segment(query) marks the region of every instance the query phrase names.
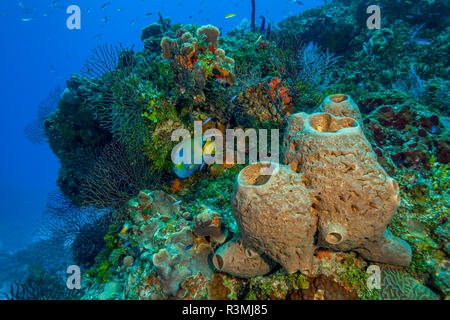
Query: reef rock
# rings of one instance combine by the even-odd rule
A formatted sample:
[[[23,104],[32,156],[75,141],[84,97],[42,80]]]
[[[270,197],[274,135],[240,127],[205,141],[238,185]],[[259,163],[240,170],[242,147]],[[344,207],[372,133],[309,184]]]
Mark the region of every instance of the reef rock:
[[[334,95],[326,99],[317,112],[312,114],[298,113],[289,118],[283,144],[283,164],[259,162],[249,165],[239,173],[235,187],[232,207],[242,238],[244,247],[249,248],[261,254],[265,254],[280,264],[290,273],[300,271],[307,274],[311,271],[314,251],[320,247],[335,250],[359,252],[366,259],[395,265],[408,266],[411,260],[411,250],[407,243],[393,236],[385,227],[396,210],[400,201],[398,185],[377,162],[377,158],[363,132],[360,113],[357,106],[348,95]]]

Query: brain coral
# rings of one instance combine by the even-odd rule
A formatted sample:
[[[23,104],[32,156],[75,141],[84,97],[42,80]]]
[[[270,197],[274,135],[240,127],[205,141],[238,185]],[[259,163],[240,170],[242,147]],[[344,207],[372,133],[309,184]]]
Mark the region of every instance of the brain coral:
[[[395,237],[385,228],[390,219],[397,209],[400,200],[397,183],[380,166],[370,144],[364,135],[358,108],[351,98],[345,95],[334,95],[326,99],[314,114],[298,113],[289,118],[283,142],[283,164],[261,162],[252,164],[243,169],[238,176],[235,187],[232,208],[241,233],[243,244],[261,254],[265,254],[283,266],[290,274],[299,270],[307,274],[312,270],[312,260],[315,249],[325,247],[333,250],[356,251],[367,259],[397,265],[408,266],[411,260],[411,250],[407,243]]]
[[[386,268],[382,273],[380,298],[384,300],[439,300],[438,295],[406,273],[390,268]]]

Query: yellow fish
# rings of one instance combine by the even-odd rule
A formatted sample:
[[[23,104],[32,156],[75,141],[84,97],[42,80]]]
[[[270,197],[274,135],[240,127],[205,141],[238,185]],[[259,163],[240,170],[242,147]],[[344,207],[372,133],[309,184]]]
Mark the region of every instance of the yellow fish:
[[[127,232],[128,228],[129,230],[129,225],[127,224],[126,223],[120,232],[120,234],[122,234],[126,232]]]

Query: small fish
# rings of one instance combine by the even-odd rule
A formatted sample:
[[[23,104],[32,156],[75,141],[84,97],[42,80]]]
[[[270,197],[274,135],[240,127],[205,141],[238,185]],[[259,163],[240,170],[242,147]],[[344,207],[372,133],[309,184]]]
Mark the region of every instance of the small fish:
[[[262,35],[260,35],[255,42],[255,46],[258,42],[262,37]]]
[[[118,233],[122,234],[127,232],[130,226],[127,224],[125,224],[121,231]]]
[[[118,8],[117,11],[120,12],[125,11],[125,9],[123,8]]]
[[[106,2],[108,3],[104,3],[101,7],[101,10],[103,10],[107,8],[111,5],[111,2]]]
[[[184,249],[187,250],[188,250],[193,247],[193,244],[189,245]]]
[[[101,21],[106,24],[108,22],[108,18],[106,15]]]
[[[101,40],[102,36],[102,34],[98,34],[96,35],[95,35],[93,39],[96,40]]]
[[[130,22],[130,26],[132,26],[136,23],[138,19],[136,18],[135,18]]]
[[[146,16],[151,16],[152,14],[152,12],[149,12],[144,15]]]
[[[182,202],[183,201],[179,200],[175,202],[174,201],[173,206],[175,206]]]
[[[237,95],[235,95],[231,98],[230,102],[233,102],[237,97]]]
[[[123,244],[125,245],[121,246],[124,248],[130,245],[130,242],[129,241]]]
[[[24,3],[18,2],[18,4],[21,8],[25,9],[26,7],[22,4]]]
[[[236,16],[236,14],[232,13],[233,14],[229,14],[225,15],[225,19],[231,18]]]
[[[32,21],[32,18],[23,18],[21,19],[23,22],[27,22]]]
[[[204,121],[203,124],[204,125],[210,121],[212,119],[210,117]]]
[[[430,45],[431,43],[431,41],[427,39],[426,39],[418,38],[420,39],[415,39],[413,40],[416,44],[421,45]]]

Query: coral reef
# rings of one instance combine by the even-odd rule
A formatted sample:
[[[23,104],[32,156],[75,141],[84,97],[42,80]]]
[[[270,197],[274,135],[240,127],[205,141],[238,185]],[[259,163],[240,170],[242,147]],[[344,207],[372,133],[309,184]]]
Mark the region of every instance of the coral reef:
[[[38,119],[27,127],[26,136],[35,142],[47,141],[61,164],[57,182],[59,189],[57,201],[44,211],[40,230],[46,239],[26,252],[42,266],[54,261],[36,254],[44,243],[83,265],[83,299],[306,299],[436,299],[449,297],[449,168],[448,48],[450,29],[444,13],[449,10],[448,0],[378,1],[383,11],[380,30],[370,30],[366,25],[367,1],[335,0],[284,18],[276,25],[265,26],[266,16],[259,29],[255,25],[255,9],[253,5],[251,24],[245,20],[225,35],[212,25],[174,24],[159,13],[159,20],[142,29],[143,49],[138,52],[120,45],[104,45],[95,49],[79,75],[71,75],[63,92],[48,96],[51,104],[39,106]],[[258,162],[244,166],[231,163],[175,166],[170,157],[175,144],[170,135],[176,129],[186,129],[192,134],[194,121],[201,121],[203,132],[208,129],[284,129],[281,164]],[[368,288],[369,265],[382,268],[382,289]],[[20,298],[32,297],[16,285],[11,295]],[[22,262],[24,253],[20,251],[14,259]]]
[[[244,110],[247,119],[238,121],[238,124],[253,123],[257,124],[260,127],[264,127],[264,124],[271,123],[277,124],[278,126],[284,122],[284,120],[290,116],[293,110],[293,105],[291,100],[290,93],[286,87],[281,84],[281,79],[277,78],[271,79],[273,80],[263,82],[253,86],[249,86],[245,91],[238,94],[234,103],[239,106]]]
[[[374,149],[381,161],[385,169],[391,171],[395,166],[416,169],[420,167],[424,167],[429,170],[430,155],[435,154],[439,163],[446,164],[450,162],[450,149],[448,131],[442,123],[439,117],[435,114],[431,114],[422,107],[405,97],[392,94],[373,94],[366,97],[362,104],[365,110],[372,110],[364,120],[367,129],[368,139],[372,142]]]
[[[208,25],[200,28],[196,31],[197,39],[189,32],[183,29],[179,30],[176,35],[178,39],[171,39],[165,36],[161,41],[162,53],[162,57],[172,61],[172,67],[175,71],[175,83],[179,86],[182,93],[189,89],[193,95],[195,100],[200,102],[205,98],[201,91],[206,85],[206,81],[210,78],[214,77],[220,83],[226,85],[234,85],[234,73],[233,75],[234,60],[225,56],[225,52],[218,47],[219,31],[215,26]],[[194,84],[190,84],[193,80]]]
[[[206,291],[206,281],[212,278],[213,271],[212,266],[209,262],[209,257],[213,252],[213,243],[224,241],[223,235],[217,231],[221,229],[220,221],[215,222],[216,226],[206,223],[205,216],[210,216],[211,210],[207,209],[194,218],[196,222],[186,220],[181,217],[181,209],[175,198],[161,191],[151,191],[145,190],[140,192],[138,196],[129,201],[128,206],[130,220],[125,221],[125,225],[118,234],[108,258],[110,262],[107,268],[111,274],[112,279],[128,279],[122,288],[116,290],[121,298],[158,299],[172,297],[181,298],[194,294],[203,295]],[[200,283],[202,287],[202,292],[192,292]],[[147,288],[145,283],[157,284],[157,288]],[[94,275],[101,266],[94,267],[90,273]],[[111,297],[111,294],[100,294],[97,298]],[[111,288],[105,287],[101,292],[107,292]]]

